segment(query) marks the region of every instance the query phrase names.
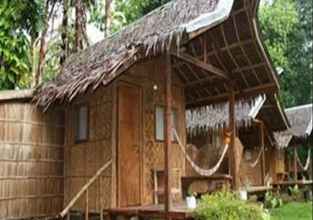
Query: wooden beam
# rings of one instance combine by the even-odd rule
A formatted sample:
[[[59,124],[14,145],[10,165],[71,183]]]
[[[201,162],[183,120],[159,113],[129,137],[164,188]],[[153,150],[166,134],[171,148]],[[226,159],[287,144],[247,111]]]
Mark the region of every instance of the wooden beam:
[[[204,62],[186,53],[182,53],[180,54],[176,53],[172,53],[172,55],[185,62],[187,62],[193,65],[206,71],[216,75],[225,79],[229,79],[228,75],[222,70],[210,64]]]
[[[239,67],[234,70],[233,73],[239,73],[243,71],[247,71],[255,69],[255,68],[264,67],[266,68],[267,67],[265,62],[261,62],[261,63],[256,64],[243,67]]]
[[[235,91],[236,99],[252,96],[264,93],[273,93],[277,91],[277,89],[276,85],[272,83],[268,83],[263,85],[250,88],[239,91]],[[207,97],[187,102],[187,108],[189,108],[203,105],[204,104],[209,104],[216,103],[220,102],[227,101],[228,97],[229,97],[230,93],[226,93],[212,97]]]
[[[194,86],[197,87],[201,84],[203,84],[209,82],[211,83],[214,79],[218,79],[214,76],[210,76],[200,79],[192,81],[186,83],[185,86],[186,88],[190,88]],[[219,79],[218,81],[220,81]]]
[[[171,180],[170,175],[171,174],[170,169],[170,154],[172,138],[172,122],[171,118],[172,110],[172,94],[171,90],[172,84],[172,71],[171,60],[171,56],[168,52],[168,54],[166,54],[166,62],[165,83],[165,90],[166,104],[165,125],[166,128],[164,150],[164,197],[165,199],[164,204],[166,219],[169,219],[169,213],[171,209],[171,192],[170,188],[171,184],[170,185]]]

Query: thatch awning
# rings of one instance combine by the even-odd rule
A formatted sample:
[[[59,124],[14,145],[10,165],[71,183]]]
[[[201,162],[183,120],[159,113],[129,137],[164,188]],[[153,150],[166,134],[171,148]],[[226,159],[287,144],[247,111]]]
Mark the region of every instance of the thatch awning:
[[[306,105],[298,106],[286,109],[285,111],[290,124],[290,128],[288,131],[284,132],[280,132],[275,134],[275,138],[280,147],[285,148],[283,147],[287,147],[291,144],[297,144],[294,142],[303,143],[310,136],[312,136],[313,112],[312,108],[313,108],[312,104],[310,104]]]
[[[18,100],[31,100],[33,98],[34,90],[32,89],[28,89],[24,90],[4,90],[0,91],[0,102],[4,102]]]
[[[88,89],[94,90],[101,85],[107,85],[124,72],[134,64],[148,57],[159,55],[171,49],[174,71],[186,85],[185,91],[188,108],[206,104],[216,101],[222,102],[227,99],[229,84],[234,85],[236,98],[243,97],[257,96],[261,93],[274,92],[278,90],[278,82],[270,61],[260,39],[256,14],[259,0],[175,0],[157,9],[115,34],[87,49],[69,57],[60,74],[57,78],[41,86],[38,90],[34,99],[38,104],[46,108],[57,100],[62,101],[71,101],[78,95],[83,93]]]
[[[275,96],[258,96],[257,98],[246,101],[237,101],[235,105],[235,113],[236,125],[238,128],[242,127],[246,127],[250,126],[252,122],[256,119],[262,120],[270,131],[284,131],[288,129],[288,124],[287,119],[283,112],[277,99]],[[196,134],[199,132],[206,131],[209,129],[214,129],[222,127],[227,127],[229,120],[229,103],[223,103],[219,104],[201,107],[186,111],[186,121],[188,133],[192,135]]]
[[[290,123],[291,127],[291,131],[293,135],[300,138],[301,137],[306,137],[310,135],[311,135],[312,131],[313,115],[312,108],[312,104],[310,104],[306,105],[298,106],[286,109],[285,111]]]

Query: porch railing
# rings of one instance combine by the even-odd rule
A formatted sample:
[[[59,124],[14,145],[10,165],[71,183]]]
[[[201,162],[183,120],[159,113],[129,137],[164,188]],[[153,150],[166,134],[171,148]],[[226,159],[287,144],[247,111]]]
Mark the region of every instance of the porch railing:
[[[106,163],[98,170],[94,176],[89,179],[89,180],[74,197],[57,217],[63,219],[67,215],[69,220],[70,213],[69,213],[72,208],[81,197],[85,194],[86,199],[85,206],[85,220],[88,220],[89,212],[89,189],[90,187],[112,163],[112,160],[111,160]],[[100,219],[103,219],[103,207],[101,207],[100,210]],[[101,189],[101,185],[100,183],[100,187]]]

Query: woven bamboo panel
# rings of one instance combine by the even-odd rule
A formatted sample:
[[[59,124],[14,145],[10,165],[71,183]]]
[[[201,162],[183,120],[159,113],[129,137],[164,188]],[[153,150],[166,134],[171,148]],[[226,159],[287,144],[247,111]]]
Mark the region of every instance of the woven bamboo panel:
[[[43,113],[36,109],[32,104],[23,102],[9,102],[0,104],[0,206],[0,219],[19,218],[24,218],[40,216],[51,216],[56,214],[61,210],[63,203],[63,137],[64,129],[62,112],[55,110],[52,112]]]
[[[253,186],[261,186],[262,184],[262,174],[261,167],[262,161],[260,157],[259,161],[255,167],[252,167],[251,164],[255,161],[258,156],[260,149],[258,148],[254,148],[250,150],[249,150],[251,155],[251,159],[247,160],[244,155],[243,153],[243,155],[240,166],[239,176],[240,180],[242,186],[248,185]]]
[[[101,87],[94,93],[88,93],[83,97],[78,98],[73,105],[67,108],[66,112],[65,129],[66,127],[65,140],[64,158],[65,164],[64,168],[65,178],[64,184],[65,194],[65,205],[76,195],[83,186],[106,162],[112,158],[112,87],[107,87],[105,88]],[[88,190],[89,197],[89,209],[93,211],[99,212],[102,204],[102,208],[109,208],[111,204],[112,189],[111,185],[112,177],[112,169],[107,169],[102,175]],[[76,104],[84,104],[88,106],[89,113],[88,117],[89,125],[88,131],[89,133],[87,141],[79,143],[75,142],[75,112]],[[76,210],[85,210],[86,197],[84,194],[72,209]]]

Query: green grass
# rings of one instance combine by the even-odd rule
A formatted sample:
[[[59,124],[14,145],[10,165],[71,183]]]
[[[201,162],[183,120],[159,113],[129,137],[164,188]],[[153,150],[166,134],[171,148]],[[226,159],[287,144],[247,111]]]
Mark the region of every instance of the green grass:
[[[305,203],[296,202],[292,202],[287,204],[286,204],[279,208],[275,209],[271,211],[271,220],[312,220],[312,204],[311,202]]]

